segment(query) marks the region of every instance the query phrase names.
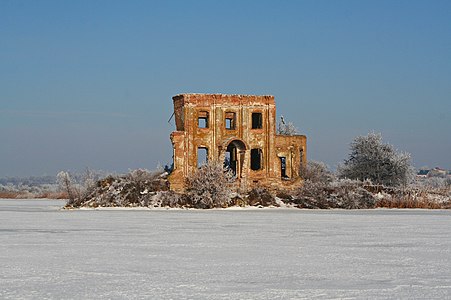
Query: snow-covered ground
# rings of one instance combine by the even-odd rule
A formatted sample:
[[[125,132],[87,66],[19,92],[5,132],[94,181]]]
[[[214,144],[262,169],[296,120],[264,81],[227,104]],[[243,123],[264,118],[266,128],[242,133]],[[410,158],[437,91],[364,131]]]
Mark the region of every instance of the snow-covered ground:
[[[161,299],[322,299],[326,298],[367,299],[451,299],[451,211],[429,210],[306,210],[284,209],[237,210],[59,210],[64,202],[52,200],[0,200],[0,299],[57,299],[138,298]]]

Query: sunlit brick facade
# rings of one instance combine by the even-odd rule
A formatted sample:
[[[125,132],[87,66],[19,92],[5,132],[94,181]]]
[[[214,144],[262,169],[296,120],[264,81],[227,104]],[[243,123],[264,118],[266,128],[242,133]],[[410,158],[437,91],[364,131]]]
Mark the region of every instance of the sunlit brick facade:
[[[169,178],[171,191],[183,191],[186,177],[195,172],[203,160],[219,160],[229,167],[235,175],[236,186],[242,190],[247,190],[257,185],[273,189],[280,189],[292,187],[301,180],[300,175],[301,166],[306,165],[306,137],[302,135],[287,136],[276,134],[276,109],[274,96],[235,95],[212,94],[180,94],[173,97],[174,111],[176,130],[171,134],[174,168]]]

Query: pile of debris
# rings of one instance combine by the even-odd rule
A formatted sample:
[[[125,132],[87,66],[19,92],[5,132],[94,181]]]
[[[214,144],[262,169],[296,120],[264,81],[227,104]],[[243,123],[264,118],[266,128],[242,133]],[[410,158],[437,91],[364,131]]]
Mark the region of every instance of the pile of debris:
[[[388,187],[373,184],[369,181],[364,181],[345,179],[338,179],[326,172],[317,172],[304,181],[293,193],[282,191],[277,192],[277,197],[263,187],[257,186],[245,193],[236,191],[232,187],[233,178],[218,164],[208,164],[203,166],[187,180],[185,193],[176,193],[169,190],[168,171],[156,171],[152,172],[140,169],[132,171],[125,175],[110,175],[102,179],[94,180],[87,180],[82,184],[72,184],[70,179],[66,173],[58,175],[61,186],[69,198],[65,208],[129,207],[168,208],[196,208],[201,209],[254,206],[259,207],[276,207],[281,206],[314,209],[327,209],[331,208],[352,209],[366,209],[379,207],[394,208],[451,208],[451,189],[447,187],[430,190],[420,187],[407,186],[401,187]]]
[[[167,178],[168,172],[152,172],[141,169],[131,171],[131,172],[125,175],[110,175],[95,182],[85,183],[83,186],[67,184],[64,188],[70,196],[65,208],[70,208],[89,207],[93,208],[100,207],[146,207],[157,201],[158,195],[169,190]]]
[[[187,183],[187,191],[183,194],[170,191],[167,178],[169,173],[161,171],[152,172],[140,169],[132,171],[125,175],[110,175],[97,181],[87,180],[83,185],[77,184],[72,184],[67,174],[63,174],[60,181],[62,188],[69,196],[65,209],[82,208],[114,207],[183,208],[196,208],[205,209],[238,206],[275,207],[279,206],[275,197],[262,187],[257,187],[245,194],[234,191],[228,186],[227,179],[221,166],[209,164],[202,167]]]

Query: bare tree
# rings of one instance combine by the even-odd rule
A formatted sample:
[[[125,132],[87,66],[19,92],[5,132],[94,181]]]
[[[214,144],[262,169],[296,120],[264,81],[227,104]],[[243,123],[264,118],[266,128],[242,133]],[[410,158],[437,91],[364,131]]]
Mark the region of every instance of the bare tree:
[[[287,135],[291,136],[299,134],[299,131],[292,122],[286,122],[283,116],[281,116],[281,119],[278,125],[277,132],[277,134],[282,135]]]
[[[68,203],[69,202],[73,203],[74,202],[76,198],[76,194],[75,189],[70,176],[68,172],[64,171],[60,171],[57,175],[57,182],[61,190],[62,191],[66,193],[69,199]]]

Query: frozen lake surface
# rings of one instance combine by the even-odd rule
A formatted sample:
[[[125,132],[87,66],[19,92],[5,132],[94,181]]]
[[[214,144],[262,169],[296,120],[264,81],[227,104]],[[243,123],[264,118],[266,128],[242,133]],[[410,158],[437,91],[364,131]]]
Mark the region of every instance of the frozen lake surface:
[[[451,299],[451,211],[435,210],[379,210],[329,211],[285,209],[238,210],[156,210],[106,210],[102,211],[82,210],[65,211],[59,209],[64,202],[52,200],[0,200],[0,299],[87,299],[106,298],[111,299],[134,298],[165,299],[321,299],[328,298],[363,299]]]

